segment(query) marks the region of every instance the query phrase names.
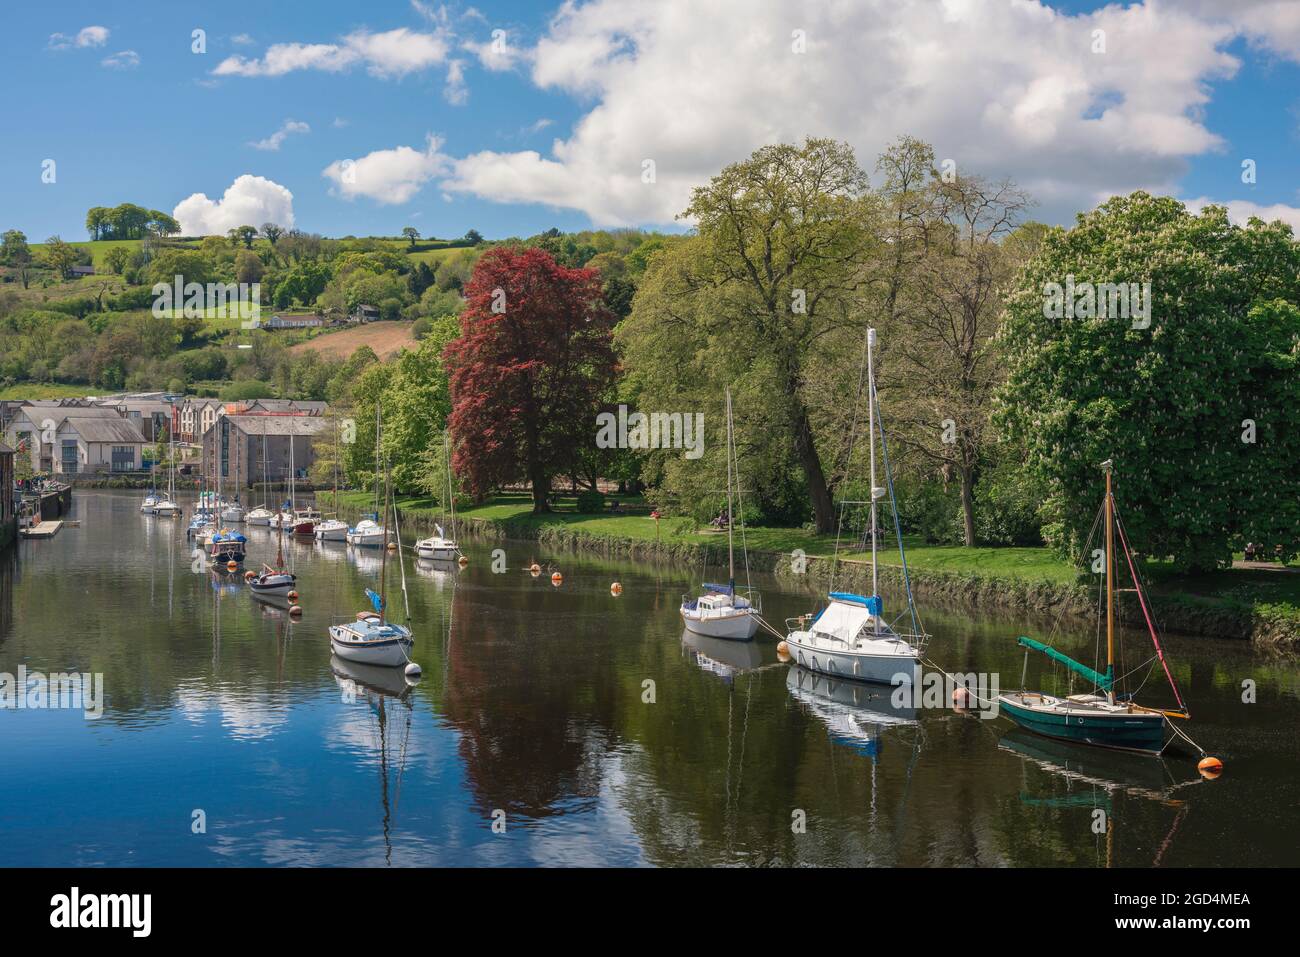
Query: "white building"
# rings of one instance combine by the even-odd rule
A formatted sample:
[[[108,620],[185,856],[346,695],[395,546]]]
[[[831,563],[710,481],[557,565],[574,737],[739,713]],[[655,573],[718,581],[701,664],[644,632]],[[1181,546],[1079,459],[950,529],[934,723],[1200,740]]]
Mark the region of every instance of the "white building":
[[[112,409],[98,408],[75,408],[24,407],[10,421],[5,432],[5,443],[28,454],[34,471],[48,474],[69,475],[89,472],[132,471],[141,469],[145,438],[139,428]]]

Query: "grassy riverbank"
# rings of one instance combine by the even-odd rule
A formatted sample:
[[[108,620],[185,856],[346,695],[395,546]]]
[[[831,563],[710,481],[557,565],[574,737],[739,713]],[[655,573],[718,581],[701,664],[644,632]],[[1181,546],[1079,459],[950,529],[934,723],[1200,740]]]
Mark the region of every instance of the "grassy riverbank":
[[[554,513],[534,516],[528,495],[503,495],[456,513],[459,525],[475,536],[537,540],[545,544],[599,553],[698,562],[708,557],[709,563],[725,562],[726,533],[701,529],[688,518],[667,518],[655,523],[639,500],[628,500],[623,514],[577,514],[572,497],[558,496]],[[1096,600],[1094,583],[1046,547],[968,548],[906,542],[913,588],[919,596],[954,602],[1027,608],[1050,613],[1089,614]],[[1163,627],[1181,632],[1243,638],[1269,645],[1300,645],[1300,570],[1231,569],[1200,575],[1180,575],[1167,563],[1147,562],[1142,571],[1150,586],[1155,612]],[[789,579],[797,575],[822,588],[834,576],[838,587],[858,587],[866,583],[868,556],[841,539],[838,564],[829,560],[836,554],[835,537],[792,528],[753,527],[744,532],[752,567]],[[398,502],[403,522],[422,529],[445,517],[434,499],[402,496]],[[369,510],[373,506],[370,492],[340,492],[340,509],[346,514]],[[885,584],[897,584],[902,574],[896,551],[881,553]],[[1126,595],[1121,617],[1132,624],[1141,622],[1141,609]],[[323,505],[332,497],[330,492],[317,495]],[[808,561],[796,563],[799,551]]]

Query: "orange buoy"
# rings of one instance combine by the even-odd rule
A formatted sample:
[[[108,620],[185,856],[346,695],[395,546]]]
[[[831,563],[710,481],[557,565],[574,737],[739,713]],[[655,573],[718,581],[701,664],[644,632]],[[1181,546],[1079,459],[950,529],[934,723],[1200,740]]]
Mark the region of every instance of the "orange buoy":
[[[387,544],[387,548],[389,551],[393,551],[397,550],[397,543],[390,541]]]
[[[463,555],[458,558],[458,565],[465,568],[469,563],[469,559]]]
[[[296,602],[300,595],[295,590],[287,593],[286,597],[291,601]]]
[[[534,574],[539,574],[541,569],[539,565],[535,562],[530,565],[529,570]]]
[[[789,649],[787,643],[783,640],[778,643],[776,651],[777,650],[778,657],[783,660],[788,660],[790,656],[789,653]]]
[[[228,561],[226,566],[229,571],[236,571],[238,567],[238,563],[233,560]]]
[[[256,576],[256,572],[249,570],[245,572],[244,577],[245,581],[252,581]]]
[[[551,575],[551,581],[553,585],[558,586],[563,583],[563,577],[561,573],[557,571]]]
[[[302,613],[302,609],[300,605],[294,604],[288,609],[290,616],[300,616]]]
[[[951,698],[954,709],[959,711],[969,709],[971,705],[971,695],[969,690],[963,686],[957,686],[952,693]]]
[[[1220,776],[1223,770],[1223,763],[1219,758],[1211,756],[1205,756],[1198,763],[1197,767],[1202,776],[1207,779],[1212,780]]]
[[[612,595],[616,597],[621,595],[623,591],[623,586],[618,581],[611,584],[610,590]]]

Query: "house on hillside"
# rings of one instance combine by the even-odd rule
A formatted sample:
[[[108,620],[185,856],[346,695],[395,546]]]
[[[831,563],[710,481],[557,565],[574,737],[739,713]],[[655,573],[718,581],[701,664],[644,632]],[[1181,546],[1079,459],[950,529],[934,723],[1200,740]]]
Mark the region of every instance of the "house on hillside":
[[[267,330],[288,330],[318,328],[326,324],[323,317],[314,313],[307,314],[276,314],[264,320],[256,319],[252,321],[252,328]]]
[[[93,266],[79,265],[75,265],[70,268],[69,272],[71,277],[76,278],[95,275],[95,270]]]
[[[205,475],[217,475],[221,481],[242,489],[267,479],[272,482],[286,482],[289,476],[291,457],[297,479],[305,478],[316,457],[313,445],[317,437],[328,434],[332,424],[322,415],[261,413],[257,414],[229,414],[222,416],[217,426],[204,434],[202,441],[202,468]]]
[[[378,321],[380,317],[380,310],[375,306],[368,304],[359,304],[353,312],[348,318],[349,322],[356,324]]]

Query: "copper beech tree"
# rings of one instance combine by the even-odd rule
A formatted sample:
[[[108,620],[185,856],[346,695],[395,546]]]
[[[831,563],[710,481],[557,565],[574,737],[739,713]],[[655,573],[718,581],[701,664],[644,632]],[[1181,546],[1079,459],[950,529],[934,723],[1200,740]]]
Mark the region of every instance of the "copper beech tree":
[[[584,443],[595,442],[595,418],[613,387],[617,365],[611,337],[616,316],[605,306],[599,271],[562,267],[542,249],[501,246],[482,254],[464,290],[466,303],[461,315],[461,335],[448,344],[443,355],[449,368],[452,406],[449,422],[456,445],[452,466],[470,495],[481,497],[493,488],[523,480],[531,484],[534,513],[549,511],[548,497],[552,476],[570,471]]]

